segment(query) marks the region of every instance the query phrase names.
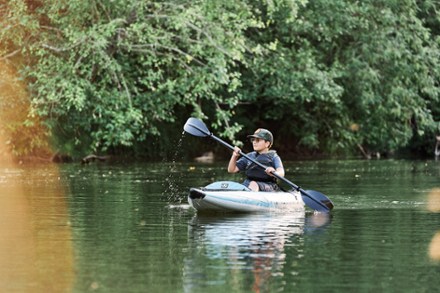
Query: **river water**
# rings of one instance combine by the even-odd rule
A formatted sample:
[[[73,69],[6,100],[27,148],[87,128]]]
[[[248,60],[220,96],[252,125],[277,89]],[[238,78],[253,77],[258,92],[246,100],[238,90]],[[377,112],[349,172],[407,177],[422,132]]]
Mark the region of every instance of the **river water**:
[[[64,165],[0,166],[0,292],[437,292],[440,285],[440,162],[432,160],[422,161],[394,160],[329,160],[285,162],[286,178],[306,189],[319,190],[333,200],[335,208],[330,216],[315,214],[308,210],[304,213],[237,215],[198,215],[187,205],[186,196],[190,187],[203,186],[218,180],[242,180],[240,175],[226,173],[226,162],[212,164],[172,163]]]

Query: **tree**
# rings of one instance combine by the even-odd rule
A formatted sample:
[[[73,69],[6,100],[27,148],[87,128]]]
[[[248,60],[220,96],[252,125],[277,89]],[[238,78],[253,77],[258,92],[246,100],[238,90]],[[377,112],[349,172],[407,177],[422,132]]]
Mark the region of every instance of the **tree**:
[[[3,27],[0,31],[0,57],[2,61],[16,62],[24,80],[28,83],[31,102],[30,117],[39,117],[51,132],[54,140],[65,153],[107,151],[121,147],[137,149],[151,137],[177,130],[171,125],[183,116],[193,115],[213,121],[211,125],[219,134],[237,143],[237,134],[243,126],[250,128],[264,125],[274,128],[284,151],[308,151],[323,153],[345,153],[359,148],[368,152],[391,152],[408,145],[412,138],[432,134],[437,126],[439,107],[439,51],[436,5],[433,1],[304,1],[300,0],[150,1],[121,0],[109,1],[33,1],[14,0],[0,3]]]
[[[45,1],[32,8],[23,1],[16,0],[3,5],[4,15],[17,15],[15,37],[10,39],[3,30],[2,41],[12,43],[9,47],[25,55],[26,60],[32,64],[23,71],[30,84],[32,97],[33,113],[45,119],[47,125],[62,142],[66,149],[73,149],[77,146],[85,146],[91,151],[104,150],[117,146],[130,146],[136,141],[145,140],[146,136],[159,134],[158,125],[163,122],[173,122],[175,118],[174,110],[180,105],[193,107],[193,115],[204,117],[203,104],[207,103],[216,107],[216,117],[213,127],[229,126],[222,129],[224,135],[232,136],[241,127],[229,123],[232,108],[239,102],[235,91],[240,84],[240,75],[236,64],[244,64],[243,54],[247,49],[243,32],[249,27],[262,26],[250,10],[246,1],[121,1]],[[3,51],[4,58],[11,53]]]
[[[413,1],[318,1],[310,2],[299,10],[297,19],[293,22],[281,11],[270,22],[270,26],[264,31],[258,29],[250,37],[264,49],[265,58],[255,59],[256,64],[243,74],[243,95],[249,102],[259,104],[258,112],[253,116],[284,122],[284,126],[280,133],[297,142],[297,146],[324,152],[346,151],[357,147],[379,152],[390,152],[406,146],[414,134],[421,135],[436,126],[432,114],[432,107],[439,104],[439,51],[438,44],[422,21],[416,16],[419,8]]]

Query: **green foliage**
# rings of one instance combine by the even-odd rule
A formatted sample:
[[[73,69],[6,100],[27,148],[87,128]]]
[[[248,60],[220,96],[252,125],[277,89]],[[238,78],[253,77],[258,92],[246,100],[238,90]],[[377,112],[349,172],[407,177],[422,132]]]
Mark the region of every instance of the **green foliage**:
[[[420,136],[435,126],[432,114],[433,106],[439,104],[439,51],[438,44],[417,16],[418,7],[413,1],[364,1],[360,2],[340,0],[336,1],[312,1],[300,9],[296,22],[288,22],[282,11],[265,31],[259,30],[249,36],[264,49],[265,58],[256,59],[256,65],[244,75],[243,87],[246,100],[260,105],[252,115],[257,118],[256,123],[262,118],[285,122],[281,135],[296,137],[298,146],[325,151],[337,151],[353,149],[359,144],[373,151],[393,151],[406,145],[415,133]]]
[[[136,149],[146,144],[148,153],[148,141],[153,137],[174,132],[174,124],[183,125],[182,117],[192,115],[205,119],[218,134],[240,145],[238,133],[245,128],[269,127],[274,130],[278,145],[285,145],[284,151],[306,150],[324,153],[348,153],[360,147],[379,152],[393,151],[406,146],[415,136],[422,140],[433,134],[438,126],[440,109],[439,92],[439,21],[436,1],[307,1],[303,0],[145,1],[125,0],[105,1],[66,1],[50,0],[30,5],[21,0],[13,0],[0,6],[4,26],[0,31],[0,58],[10,60],[20,54],[23,77],[28,81],[31,94],[32,114],[43,118],[59,147],[67,152],[92,152],[131,148]]]
[[[46,118],[47,124],[58,134],[80,146],[86,137],[91,137],[90,151],[103,150],[119,146],[131,146],[134,142],[145,140],[147,135],[158,135],[161,131],[156,127],[163,122],[174,122],[175,116],[174,109],[180,105],[191,105],[196,116],[204,117],[204,103],[217,105],[214,126],[223,128],[231,116],[230,109],[237,104],[236,90],[240,83],[236,63],[243,63],[243,53],[246,49],[243,31],[249,27],[260,25],[250,12],[245,2],[229,1],[180,1],[170,2],[112,1],[107,3],[76,1],[47,1],[33,13],[34,19],[40,19],[40,26],[31,42],[26,44],[26,51],[35,63],[24,72],[31,83],[32,98],[35,114]],[[10,9],[27,17],[32,17],[32,13],[27,14],[11,6]],[[239,126],[225,131],[231,138]]]

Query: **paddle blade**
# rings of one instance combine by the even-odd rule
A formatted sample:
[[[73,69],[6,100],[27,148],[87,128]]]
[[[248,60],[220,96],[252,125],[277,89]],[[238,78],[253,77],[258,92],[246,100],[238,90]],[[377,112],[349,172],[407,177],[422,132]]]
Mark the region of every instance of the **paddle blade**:
[[[303,201],[304,201],[306,205],[315,210],[321,212],[329,212],[332,210],[334,206],[332,202],[328,197],[321,193],[317,191],[311,190],[306,190],[308,191],[302,192],[303,197]]]
[[[204,123],[200,120],[196,118],[190,117],[187,121],[184,126],[184,131],[190,134],[195,136],[202,137],[210,136],[211,134],[210,132]]]

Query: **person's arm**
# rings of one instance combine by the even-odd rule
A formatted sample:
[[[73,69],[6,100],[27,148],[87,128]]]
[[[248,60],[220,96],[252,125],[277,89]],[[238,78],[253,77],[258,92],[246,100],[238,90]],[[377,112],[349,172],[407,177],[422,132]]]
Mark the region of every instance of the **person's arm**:
[[[280,167],[276,169],[276,172],[279,176],[284,177],[285,175],[285,171],[283,167]]]
[[[240,148],[236,147],[234,147],[234,150],[231,156],[228,166],[228,173],[236,173],[240,171],[238,167],[237,166],[237,161],[240,156],[239,154],[240,150]]]
[[[275,160],[274,162],[276,169],[272,167],[270,167],[266,168],[265,172],[269,175],[273,176],[272,173],[275,172],[280,176],[283,177],[285,176],[285,171],[280,157],[278,156],[273,159]]]

